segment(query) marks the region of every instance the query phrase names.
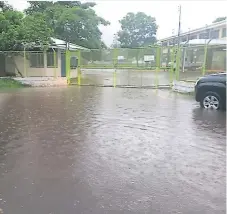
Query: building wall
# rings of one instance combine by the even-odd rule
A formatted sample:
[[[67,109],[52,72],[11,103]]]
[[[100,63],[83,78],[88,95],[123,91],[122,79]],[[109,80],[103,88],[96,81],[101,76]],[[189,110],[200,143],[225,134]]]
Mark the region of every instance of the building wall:
[[[5,58],[4,54],[0,54],[0,77],[6,76],[5,67]]]
[[[196,32],[189,32],[184,35],[180,37],[181,42],[183,42],[189,39],[189,40],[194,39],[199,39],[201,34],[202,37],[202,34],[206,33],[208,37],[208,39],[212,39],[212,33],[209,33],[209,30],[214,31],[218,30],[218,37],[215,39],[227,39],[226,34],[226,24],[222,24],[224,25],[214,27],[210,29],[207,29],[207,33],[204,29],[200,31]],[[161,41],[163,44],[163,46],[167,46],[172,45],[172,44],[175,39],[175,45],[177,42],[177,37],[173,38],[171,38],[164,40],[166,39],[161,40]],[[224,32],[225,30],[225,34],[224,36]]]
[[[17,71],[16,66],[20,72],[25,76],[30,77],[41,77],[39,76],[46,77],[52,77],[56,76],[57,77],[61,77],[61,53],[59,49],[57,53],[58,61],[57,66],[56,68],[52,67],[47,67],[47,55],[45,51],[44,56],[44,67],[36,68],[37,67],[32,67],[30,66],[30,62],[28,59],[24,59],[23,54],[14,57],[14,62],[13,64],[12,59],[8,58],[5,59],[5,64],[6,72],[11,73],[17,73]],[[76,77],[77,75],[77,69],[72,69],[71,72],[71,77]]]
[[[7,56],[5,56],[5,72],[8,73],[15,73],[15,67],[13,63],[13,59]]]

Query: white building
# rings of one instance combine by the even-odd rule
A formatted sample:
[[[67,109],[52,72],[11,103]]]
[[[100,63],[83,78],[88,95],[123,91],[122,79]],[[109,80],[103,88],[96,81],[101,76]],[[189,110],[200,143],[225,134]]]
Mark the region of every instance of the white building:
[[[48,47],[48,50],[42,51],[39,50],[35,51],[36,46],[31,50],[22,51],[14,52],[16,51],[8,52],[0,52],[0,76],[7,76],[7,74],[18,74],[18,70],[23,76],[32,77],[66,77],[66,49],[70,50],[71,54],[70,60],[71,74],[72,77],[77,75],[77,71],[76,69],[75,62],[76,56],[75,51],[80,50],[89,51],[89,49],[75,44],[67,43],[65,41],[53,38],[51,38],[53,43]]]
[[[222,21],[208,25],[207,26],[192,30],[180,34],[180,43],[185,42],[189,40],[200,39],[225,39],[227,38],[226,33],[226,24],[227,24],[226,20],[224,20]],[[167,46],[175,44],[177,44],[178,40],[178,36],[176,35],[174,36],[172,36],[164,38],[158,41],[163,45],[161,46]]]

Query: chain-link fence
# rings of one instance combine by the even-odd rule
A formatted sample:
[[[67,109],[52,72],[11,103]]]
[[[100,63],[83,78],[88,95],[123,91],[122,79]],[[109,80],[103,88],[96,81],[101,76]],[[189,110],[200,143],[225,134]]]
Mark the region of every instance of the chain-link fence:
[[[206,74],[222,72],[226,70],[226,46],[222,45],[205,45],[203,46],[199,45],[201,46],[184,47],[180,49],[181,55],[180,53],[179,59],[180,63],[179,68],[179,80],[188,80],[195,81],[198,77],[206,75]]]
[[[67,77],[69,83],[80,85],[112,86],[117,87],[151,87],[170,86],[174,80],[187,80],[194,81],[201,76],[210,73],[225,71],[226,65],[226,46],[222,45],[196,45],[198,46],[176,47],[155,47],[131,49],[125,49],[121,48],[115,49],[109,49],[82,51],[78,50],[74,51],[55,49],[51,49],[43,51],[10,51],[0,52],[0,76],[46,77]]]
[[[106,49],[100,50],[82,51],[76,56],[79,56],[78,71],[78,76],[76,81],[72,81],[75,82],[80,83],[80,85],[94,85],[105,86],[128,87],[144,87],[163,86],[167,86],[171,84],[173,77],[170,72],[171,68],[172,53],[170,48],[161,49],[160,47],[150,47],[152,48],[122,49]]]
[[[80,51],[79,57],[78,72],[77,83],[80,82],[80,85],[91,85],[123,87],[151,87],[170,86],[174,80],[178,80],[195,81],[199,77],[209,73],[214,73],[224,71],[226,66],[226,50],[224,46],[205,45],[201,46],[175,47],[177,46],[167,47],[158,47],[129,49],[116,49],[94,50],[84,52]]]

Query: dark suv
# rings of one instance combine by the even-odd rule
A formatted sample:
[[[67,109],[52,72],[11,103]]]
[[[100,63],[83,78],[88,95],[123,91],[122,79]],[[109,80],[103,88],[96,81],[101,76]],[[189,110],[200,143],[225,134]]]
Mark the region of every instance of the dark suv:
[[[195,101],[200,102],[200,106],[207,109],[219,109],[226,108],[226,73],[219,73],[217,74],[213,74],[202,77],[197,80],[195,87]]]

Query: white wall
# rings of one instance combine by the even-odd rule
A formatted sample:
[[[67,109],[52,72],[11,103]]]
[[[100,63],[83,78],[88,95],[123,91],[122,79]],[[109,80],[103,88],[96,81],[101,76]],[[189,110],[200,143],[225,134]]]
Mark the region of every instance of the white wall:
[[[24,76],[33,77],[47,76],[52,77],[56,75],[58,77],[62,76],[61,75],[61,54],[59,49],[57,53],[58,59],[58,64],[56,68],[52,67],[47,67],[46,53],[44,53],[44,67],[42,68],[34,68],[30,66],[30,63],[28,59],[24,60],[23,53],[20,54],[22,55],[16,56],[14,57],[14,61],[16,65],[19,70]],[[6,71],[9,72],[13,73],[17,73],[17,70],[11,59],[7,58],[6,59]]]

